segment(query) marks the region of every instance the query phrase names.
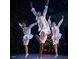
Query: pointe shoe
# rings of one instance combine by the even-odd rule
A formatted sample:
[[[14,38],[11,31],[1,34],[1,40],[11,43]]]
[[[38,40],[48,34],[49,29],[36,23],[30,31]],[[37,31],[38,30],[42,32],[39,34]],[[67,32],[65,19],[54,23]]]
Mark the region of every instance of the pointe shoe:
[[[38,57],[36,58],[38,59],[42,59],[42,56]]]
[[[58,54],[56,54],[54,58],[57,58],[58,56]]]
[[[39,57],[39,59],[44,59],[41,57],[43,56]]]
[[[27,58],[29,54],[27,53],[25,56],[25,58]]]

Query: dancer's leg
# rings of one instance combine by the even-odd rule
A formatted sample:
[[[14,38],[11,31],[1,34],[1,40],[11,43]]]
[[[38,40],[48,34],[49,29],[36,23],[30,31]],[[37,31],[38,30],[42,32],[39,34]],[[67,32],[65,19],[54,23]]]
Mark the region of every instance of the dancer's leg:
[[[58,55],[58,40],[55,40],[54,48],[55,50],[55,59]]]
[[[36,35],[36,38],[39,43],[41,42],[39,37],[40,36]]]
[[[43,50],[43,42],[42,44],[40,38],[37,34],[36,36],[36,40],[37,39],[40,45],[39,52],[39,58],[41,59]]]
[[[56,43],[54,46],[56,56],[58,56],[58,47]]]
[[[42,58],[43,48],[44,48],[44,44],[47,38],[47,36],[43,31],[42,33],[41,31],[40,36],[36,35],[36,38],[40,44],[40,48],[39,50],[40,56],[39,54],[40,59]]]
[[[45,33],[46,32],[41,32],[40,37],[39,37],[41,42],[40,43],[40,57],[42,57],[43,50],[45,41],[46,41],[47,37]]]
[[[44,45],[43,43],[40,43],[40,56],[38,57],[42,57],[42,56]]]
[[[52,40],[55,52],[55,59],[58,55],[58,40],[55,40],[57,39],[52,36]]]
[[[28,51],[28,46],[29,40],[25,40],[24,42],[25,52],[26,53],[25,58],[27,58],[28,54],[29,56]]]

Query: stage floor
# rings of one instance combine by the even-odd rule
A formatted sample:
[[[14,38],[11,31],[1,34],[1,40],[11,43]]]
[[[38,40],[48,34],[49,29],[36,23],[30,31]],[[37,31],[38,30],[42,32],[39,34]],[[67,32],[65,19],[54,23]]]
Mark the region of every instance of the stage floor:
[[[9,59],[40,59],[38,57],[38,54],[28,54],[30,55],[26,58],[25,57],[25,55],[23,54],[18,54],[20,55],[15,55],[11,56],[11,58]],[[54,58],[54,55],[47,54],[43,54],[42,59],[68,59],[68,56],[64,56],[60,55],[56,58]]]

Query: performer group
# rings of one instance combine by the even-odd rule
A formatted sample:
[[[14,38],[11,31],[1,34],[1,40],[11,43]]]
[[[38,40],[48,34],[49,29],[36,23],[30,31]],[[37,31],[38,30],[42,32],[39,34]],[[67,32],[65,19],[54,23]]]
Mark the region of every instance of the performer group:
[[[20,24],[20,22],[18,23],[19,25],[23,30],[24,35],[23,38],[23,43],[25,48],[25,52],[26,52],[25,58],[27,58],[28,54],[29,56],[28,49],[29,40],[33,38],[33,35],[31,33],[31,28],[35,26],[36,25],[38,25],[38,30],[39,34],[35,36],[39,43],[40,43],[39,54],[39,59],[42,58],[42,55],[44,44],[47,39],[48,35],[51,35],[51,37],[55,51],[55,59],[58,55],[58,47],[59,41],[61,38],[62,34],[61,34],[59,29],[63,21],[64,17],[63,15],[62,17],[58,24],[54,23],[56,22],[51,22],[51,17],[50,15],[47,21],[46,16],[48,8],[49,0],[47,0],[47,2],[43,11],[43,12],[40,11],[36,12],[35,8],[33,6],[32,2],[30,2],[31,12],[35,15],[36,19],[36,20],[37,21],[32,24],[28,26],[27,26],[25,22],[21,22]]]

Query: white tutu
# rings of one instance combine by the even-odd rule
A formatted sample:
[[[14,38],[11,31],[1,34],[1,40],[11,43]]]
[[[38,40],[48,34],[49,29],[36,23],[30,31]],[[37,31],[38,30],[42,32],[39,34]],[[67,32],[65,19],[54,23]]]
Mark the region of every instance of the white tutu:
[[[31,34],[27,34],[23,36],[23,43],[24,45],[28,45],[29,44],[29,40],[33,38],[33,35]]]
[[[55,38],[58,40],[61,39],[62,34],[61,33],[57,33],[59,34],[54,34],[56,35],[52,36],[52,39]]]
[[[53,41],[53,45],[58,44],[59,43],[59,39],[61,39],[62,34],[60,33],[58,34],[57,34],[53,36],[52,37]]]
[[[50,28],[48,27],[49,28],[42,29],[39,34],[40,36],[41,32],[43,32],[47,35],[50,34]]]
[[[23,36],[23,40],[27,40],[28,39],[29,40],[33,38],[33,35],[31,34],[27,34]]]
[[[41,43],[45,43],[45,42],[47,39],[47,35],[50,34],[50,28],[48,27],[49,28],[42,29],[39,34],[40,36],[42,31],[43,32],[45,33],[45,37],[42,39],[40,39]]]

